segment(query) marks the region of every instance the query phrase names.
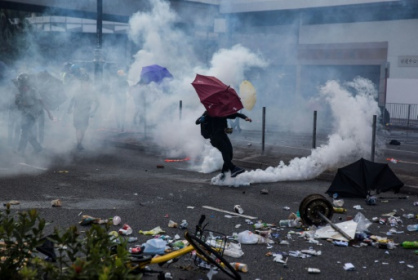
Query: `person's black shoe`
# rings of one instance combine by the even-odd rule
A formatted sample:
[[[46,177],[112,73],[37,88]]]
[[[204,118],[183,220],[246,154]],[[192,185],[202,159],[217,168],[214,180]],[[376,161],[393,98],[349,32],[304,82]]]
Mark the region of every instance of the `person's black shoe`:
[[[245,169],[239,167],[235,167],[232,171],[231,169],[231,177],[235,177],[240,174],[246,171],[245,170]]]

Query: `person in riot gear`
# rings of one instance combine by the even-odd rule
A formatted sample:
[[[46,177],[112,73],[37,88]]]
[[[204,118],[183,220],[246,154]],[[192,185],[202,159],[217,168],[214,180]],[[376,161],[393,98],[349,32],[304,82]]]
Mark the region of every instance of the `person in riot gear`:
[[[15,104],[21,115],[21,134],[18,145],[18,152],[23,154],[26,148],[28,141],[32,146],[36,153],[40,152],[43,149],[36,137],[35,126],[37,120],[43,113],[43,109],[47,112],[50,119],[53,119],[52,115],[48,109],[47,109],[37,91],[31,84],[29,75],[25,73],[21,73],[14,82],[18,90],[18,91],[15,97]]]
[[[98,108],[99,104],[97,97],[92,86],[91,85],[89,75],[86,73],[81,73],[78,77],[78,84],[72,98],[68,109],[68,113],[73,113],[73,124],[76,131],[76,138],[77,144],[76,148],[78,151],[85,150],[82,144],[87,129],[89,125],[89,119],[93,117],[95,113]]]

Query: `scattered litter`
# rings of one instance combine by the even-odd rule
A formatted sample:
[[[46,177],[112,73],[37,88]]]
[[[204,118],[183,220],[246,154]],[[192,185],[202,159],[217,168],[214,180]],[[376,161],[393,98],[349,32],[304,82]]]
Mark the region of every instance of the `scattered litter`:
[[[194,209],[196,207],[192,206],[187,206],[188,209]]]
[[[263,189],[259,191],[261,192],[259,193],[263,194],[267,194],[270,192],[266,189]]]
[[[128,240],[129,243],[135,242],[139,239],[136,237],[129,237]]]
[[[175,222],[171,220],[170,220],[168,224],[168,227],[173,228],[177,228],[178,226],[179,225]]]
[[[241,224],[237,224],[236,226],[235,224],[235,228],[240,228],[241,226]]]
[[[149,254],[153,255],[160,254],[160,255],[164,254],[165,248],[167,244],[167,242],[161,239],[156,238],[152,238],[154,239],[147,240],[145,244],[143,244],[144,248],[144,254]]]
[[[301,250],[302,253],[307,254],[314,256],[319,256],[323,253],[322,252],[318,250],[319,251],[316,251],[311,248],[310,248],[306,250]]]
[[[414,265],[412,265],[408,264],[407,267],[412,268],[414,268]]]
[[[354,271],[355,269],[354,265],[351,263],[345,263],[344,265],[344,269],[347,271]]]
[[[210,269],[206,276],[208,277],[208,280],[212,280],[212,277],[218,273],[218,272],[215,268],[214,266],[210,266]]]
[[[290,207],[286,206],[285,207],[284,205],[283,210],[290,210]]]
[[[377,201],[377,200],[376,196],[370,196],[368,195],[366,199],[366,204],[369,205],[376,205]]]
[[[382,262],[382,265],[388,265],[390,263],[385,262]]]
[[[84,226],[89,225],[94,223],[95,224],[104,224],[108,222],[108,220],[107,219],[95,218],[91,216],[87,215],[82,215],[82,222],[81,220],[80,225]]]
[[[144,231],[140,230],[139,233],[145,235],[156,235],[160,233],[165,233],[165,231],[159,226],[154,228],[153,229],[148,231]]]
[[[243,214],[244,212],[243,208],[239,205],[235,205],[234,207],[234,211],[239,214]]]
[[[344,247],[348,247],[348,242],[346,241],[337,241],[337,240],[333,242],[334,245]]]
[[[179,227],[181,229],[187,229],[188,225],[188,222],[186,220],[182,220],[182,221]]]
[[[395,210],[393,211],[388,213],[382,214],[382,216],[386,216],[389,217],[393,216],[398,212]]]
[[[19,201],[15,200],[10,200],[9,202],[5,203],[4,204],[5,207],[7,204],[12,205],[18,205],[21,203]]]
[[[308,273],[313,274],[319,274],[321,272],[320,269],[316,268],[307,268],[308,272]]]
[[[244,255],[244,253],[241,247],[241,243],[229,242],[226,247],[224,251],[224,255],[235,258],[239,258]]]
[[[364,209],[360,206],[362,205],[354,205],[353,208],[357,210],[362,210]]]
[[[250,231],[246,230],[245,231],[238,233],[238,239],[241,244],[256,244],[258,241],[258,235]]]
[[[342,207],[344,204],[344,200],[342,199],[334,199],[333,201],[333,205],[336,207]]]
[[[60,199],[56,199],[51,201],[51,206],[54,207],[61,207],[62,205],[61,201]]]
[[[118,230],[119,234],[124,235],[128,235],[132,234],[133,230],[132,229],[128,224],[124,224],[122,228],[120,230],[119,228],[119,232]]]
[[[118,216],[114,216],[112,219],[113,225],[115,225],[115,226],[120,224],[121,220],[122,219]]]

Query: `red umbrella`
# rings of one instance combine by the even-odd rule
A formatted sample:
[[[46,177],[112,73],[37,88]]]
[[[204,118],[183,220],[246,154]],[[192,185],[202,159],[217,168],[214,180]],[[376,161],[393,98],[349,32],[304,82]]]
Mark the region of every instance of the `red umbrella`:
[[[211,76],[206,76],[197,74],[195,79],[192,84],[196,91],[199,97],[201,102],[204,106],[210,116],[217,117],[225,117],[232,114],[236,113],[244,107],[239,97],[234,89],[226,85],[216,78]]]

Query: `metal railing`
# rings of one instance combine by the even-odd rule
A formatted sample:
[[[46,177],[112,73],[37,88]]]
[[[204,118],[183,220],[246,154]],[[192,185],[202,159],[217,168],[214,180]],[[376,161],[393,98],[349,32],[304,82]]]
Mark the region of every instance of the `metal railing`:
[[[383,114],[382,118],[385,123],[391,126],[410,128],[418,129],[418,104],[405,104],[391,103],[387,103],[385,107],[388,113],[389,114]]]

